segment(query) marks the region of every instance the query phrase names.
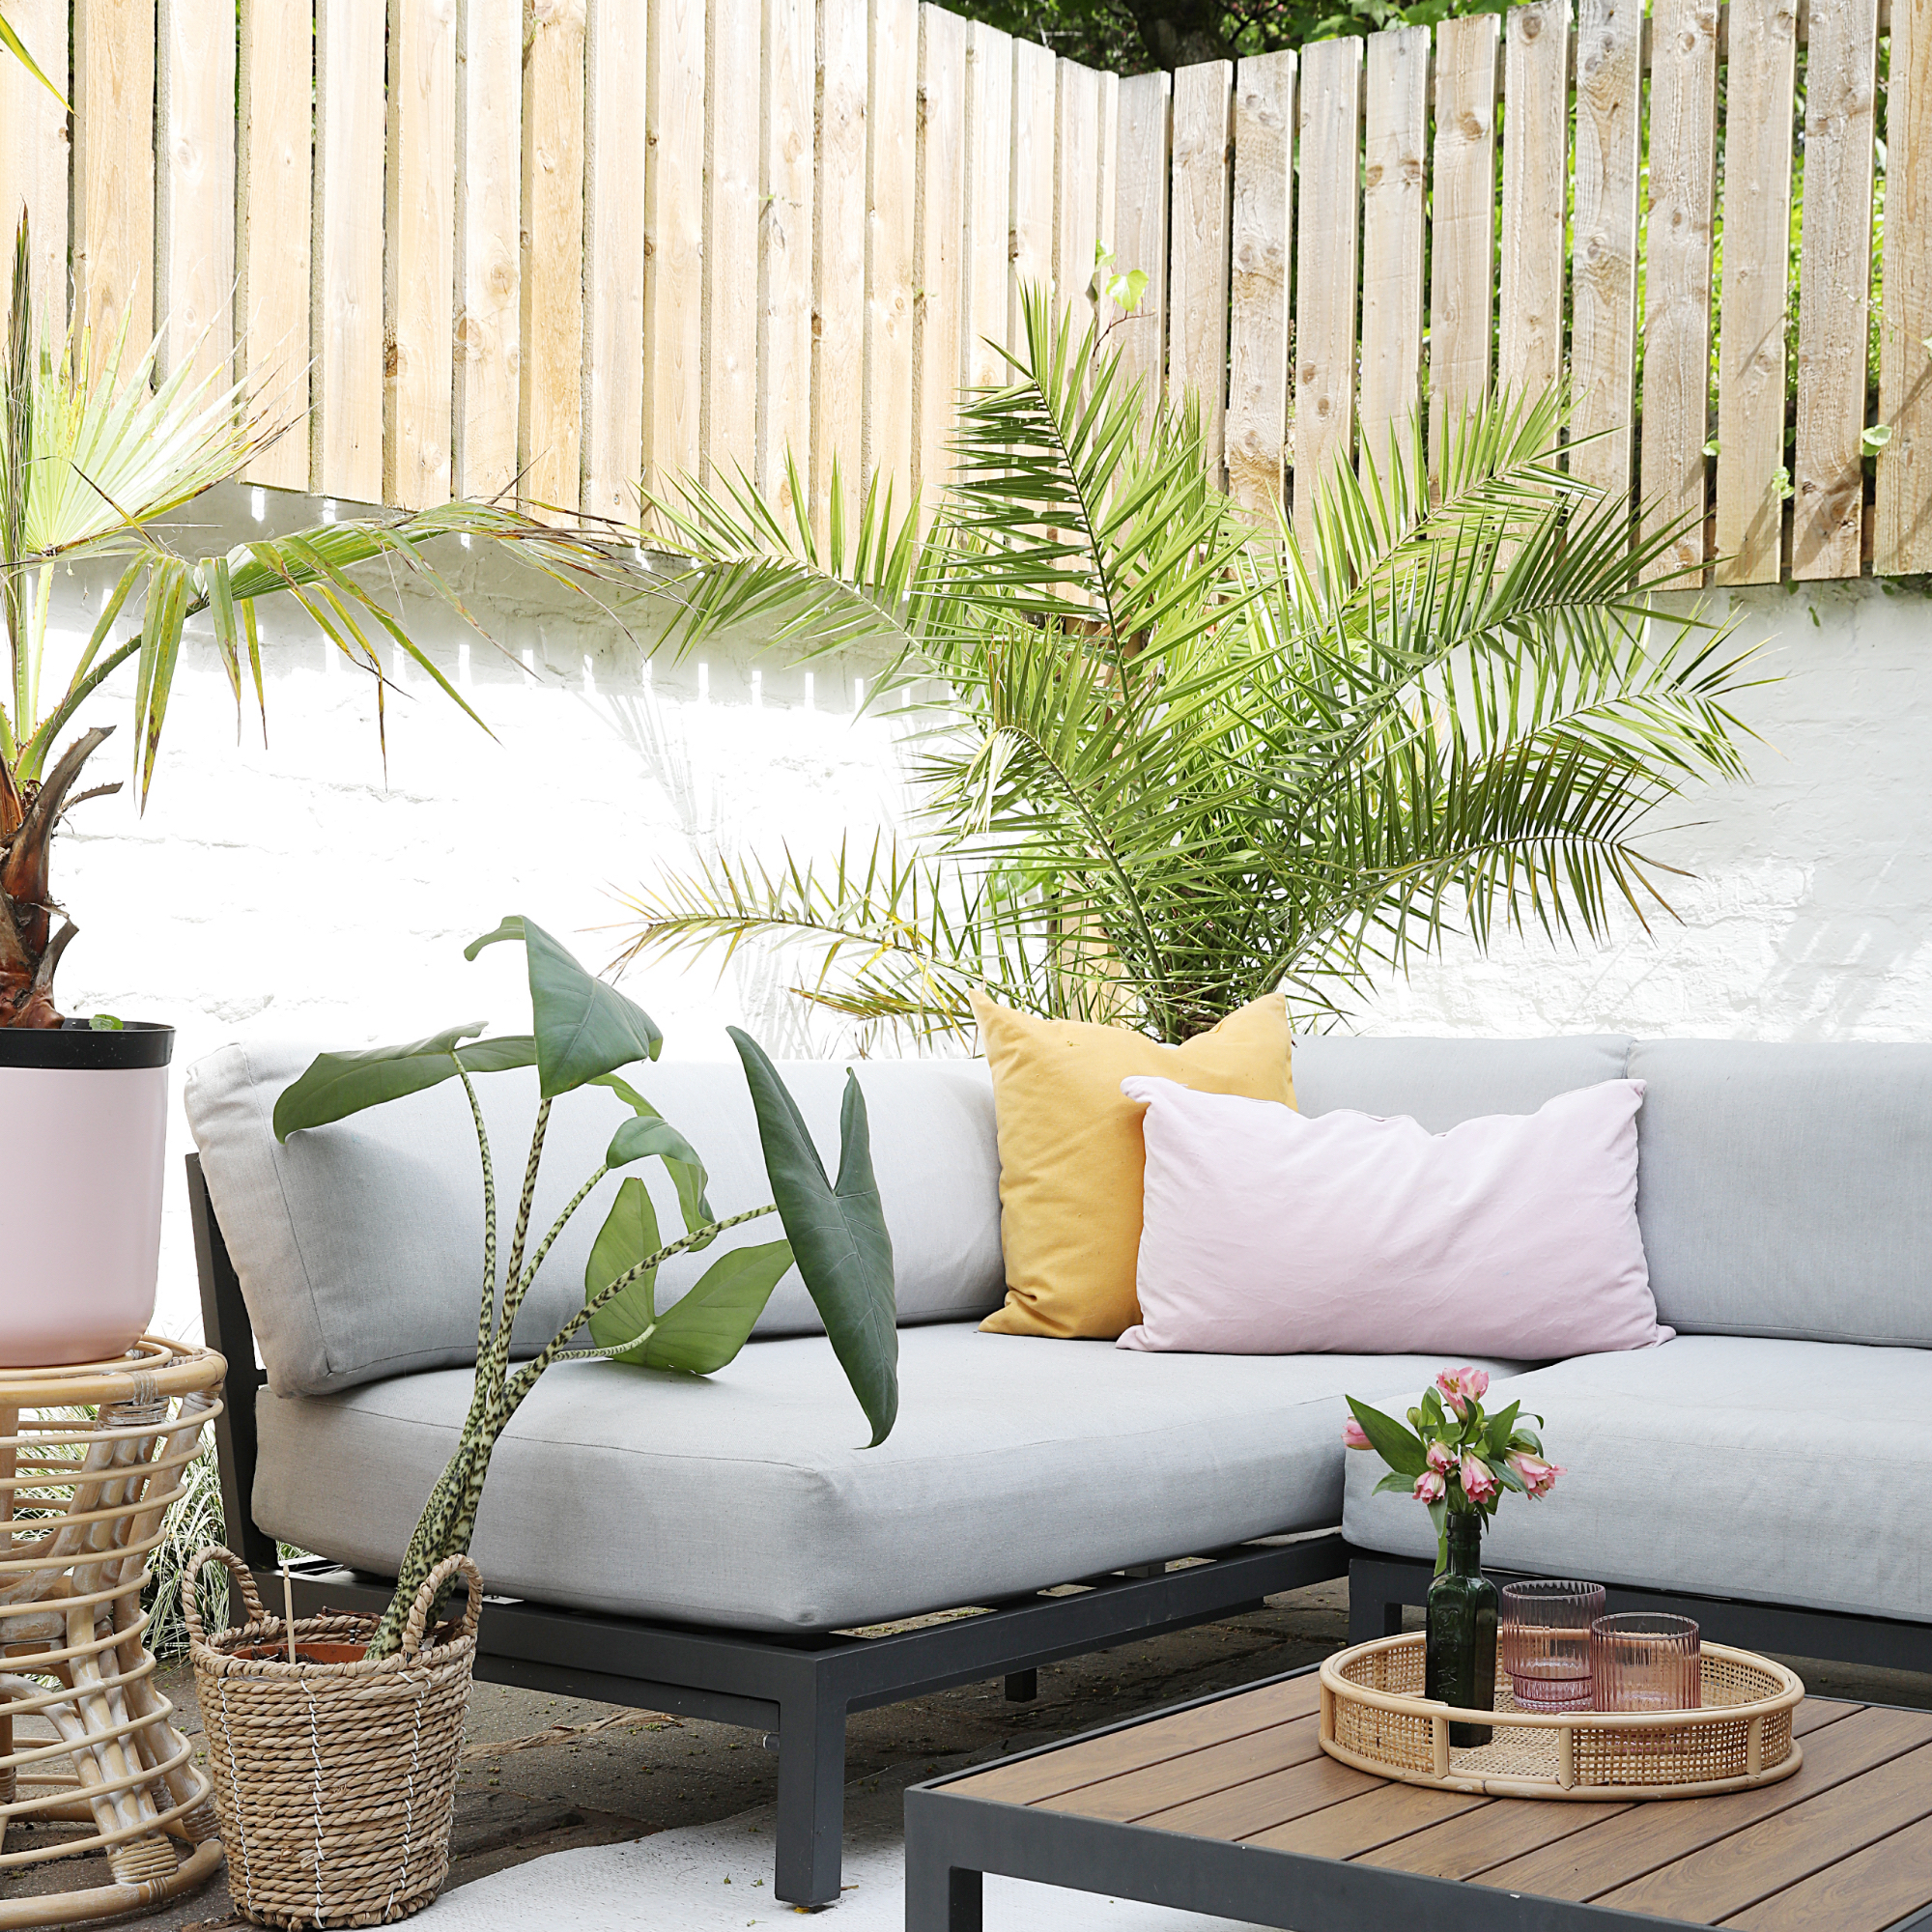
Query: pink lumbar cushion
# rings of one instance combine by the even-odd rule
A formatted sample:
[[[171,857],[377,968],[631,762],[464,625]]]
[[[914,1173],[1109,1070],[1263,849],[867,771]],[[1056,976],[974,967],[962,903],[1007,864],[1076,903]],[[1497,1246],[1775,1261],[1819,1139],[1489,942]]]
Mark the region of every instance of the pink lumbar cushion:
[[[1273,1104],[1184,1089],[1161,1077],[1129,1076],[1122,1091],[1145,1107],[1145,1212],[1137,1273],[1142,1322],[1120,1336],[1121,1349],[1236,1353],[1417,1352],[1540,1359],[1654,1346],[1674,1333],[1658,1321],[1635,1213],[1640,1080],[1613,1080],[1556,1095],[1534,1115],[1480,1117],[1434,1136],[1413,1120],[1338,1111],[1312,1118]]]

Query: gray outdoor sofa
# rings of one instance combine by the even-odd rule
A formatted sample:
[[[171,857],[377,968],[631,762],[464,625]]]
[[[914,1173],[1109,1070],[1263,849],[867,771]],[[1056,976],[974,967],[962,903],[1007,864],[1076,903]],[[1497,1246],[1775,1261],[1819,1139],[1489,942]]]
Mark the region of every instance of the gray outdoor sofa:
[[[876,1451],[796,1277],[781,1287],[749,1349],[706,1381],[595,1363],[564,1364],[543,1380],[497,1450],[474,1548],[494,1603],[483,1623],[480,1675],[755,1726],[780,1748],[777,1895],[806,1905],[837,1897],[846,1712],[995,1675],[1023,1697],[1038,1663],[1224,1615],[1350,1568],[1356,1634],[1393,1629],[1429,1579],[1426,1518],[1400,1498],[1368,1496],[1376,1470],[1340,1448],[1343,1393],[1406,1404],[1442,1363],[1438,1356],[1230,1357],[1149,1354],[976,1331],[1002,1293],[993,1097],[980,1064],[868,1062],[860,1065],[898,1274],[902,1397],[897,1429]],[[1545,1413],[1549,1452],[1572,1472],[1551,1500],[1505,1508],[1490,1554],[1497,1570],[1594,1576],[1623,1607],[1695,1596],[1711,1634],[1796,1653],[1932,1668],[1932,1510],[1911,1444],[1932,1399],[1932,1046],[1778,1046],[1593,1037],[1496,1042],[1322,1037],[1295,1045],[1298,1104],[1414,1115],[1436,1131],[1480,1113],[1531,1111],[1556,1092],[1628,1074],[1644,1078],[1638,1207],[1661,1315],[1682,1337],[1657,1350],[1532,1368],[1503,1392]],[[468,1106],[452,1086],[275,1146],[268,1117],[308,1051],[233,1047],[191,1069],[185,1098],[201,1153],[190,1165],[208,1336],[232,1363],[221,1444],[231,1543],[267,1567],[275,1536],[315,1551],[302,1604],[376,1605],[468,1404],[480,1253],[480,1189]],[[647,1072],[649,1095],[705,1155],[722,1213],[766,1199],[750,1104],[737,1066],[666,1063]],[[553,1119],[538,1225],[598,1161],[617,1102],[582,1092]],[[555,1249],[517,1337],[532,1349],[582,1300],[583,1262],[603,1209],[595,1202]],[[500,1176],[528,1133],[527,1076],[483,1083]],[[841,1069],[820,1063],[784,1068],[820,1144],[833,1150]],[[871,1627],[968,1605],[984,1614],[881,1634]],[[668,1293],[692,1281],[709,1255],[666,1270]]]

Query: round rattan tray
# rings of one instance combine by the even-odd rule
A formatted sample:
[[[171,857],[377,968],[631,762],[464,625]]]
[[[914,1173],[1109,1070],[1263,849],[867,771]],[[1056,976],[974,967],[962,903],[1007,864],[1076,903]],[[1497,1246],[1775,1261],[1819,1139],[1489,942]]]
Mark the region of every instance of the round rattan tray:
[[[1423,1697],[1426,1637],[1413,1633],[1340,1651],[1321,1666],[1320,1742],[1325,1753],[1359,1770],[1405,1782],[1493,1796],[1561,1800],[1678,1799],[1739,1790],[1781,1779],[1799,1769],[1803,1753],[1792,1733],[1792,1713],[1805,1692],[1794,1672],[1755,1654],[1709,1643],[1702,1644],[1702,1706],[1699,1710],[1650,1714],[1538,1713],[1517,1709],[1503,1675],[1491,1713],[1460,1710]],[[1473,1748],[1450,1745],[1450,1721],[1490,1724],[1492,1742]]]

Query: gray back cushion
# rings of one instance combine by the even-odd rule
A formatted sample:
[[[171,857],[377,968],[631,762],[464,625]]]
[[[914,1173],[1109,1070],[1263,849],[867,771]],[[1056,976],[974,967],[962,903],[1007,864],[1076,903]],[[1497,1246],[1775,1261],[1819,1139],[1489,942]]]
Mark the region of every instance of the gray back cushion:
[[[271,1387],[279,1395],[325,1393],[409,1372],[464,1365],[474,1359],[483,1228],[479,1152],[467,1100],[457,1081],[275,1144],[270,1123],[276,1096],[311,1061],[311,1046],[232,1045],[189,1068],[184,1096],[217,1220],[238,1272]],[[983,1062],[879,1061],[860,1065],[879,1189],[894,1244],[900,1321],[975,1319],[1000,1305],[1006,1289],[999,1236],[998,1159],[991,1086]],[[771,1199],[744,1073],[735,1064],[665,1063],[632,1071],[632,1080],[705,1159],[712,1208],[723,1216]],[[534,1203],[532,1245],[602,1157],[627,1108],[604,1089],[565,1094],[554,1107]],[[514,1331],[517,1353],[534,1353],[582,1302],[587,1255],[623,1175],[602,1181],[552,1248]],[[537,1094],[528,1069],[478,1079],[497,1186],[500,1239],[507,1249]],[[830,1173],[837,1171],[843,1066],[810,1061],[781,1066]],[[728,1248],[781,1238],[776,1217],[762,1217],[724,1236],[708,1250],[668,1262],[658,1276],[658,1306],[668,1306]],[[819,1332],[817,1313],[794,1269],[779,1286],[756,1328],[761,1335]],[[682,1232],[673,1191],[657,1161],[625,1170],[646,1180],[667,1240]]]
[[[1310,1117],[1345,1108],[1384,1118],[1412,1117],[1432,1133],[1440,1133],[1467,1120],[1494,1114],[1533,1114],[1557,1094],[1625,1076],[1632,1041],[1621,1034],[1527,1039],[1472,1039],[1327,1035],[1295,1037],[1292,1067],[1297,1109]]]
[[[1932,1044],[1809,1044],[1680,1039],[1637,1042],[1628,1071],[1648,1083],[1639,1123],[1639,1220],[1661,1320],[1683,1331],[1932,1348]]]

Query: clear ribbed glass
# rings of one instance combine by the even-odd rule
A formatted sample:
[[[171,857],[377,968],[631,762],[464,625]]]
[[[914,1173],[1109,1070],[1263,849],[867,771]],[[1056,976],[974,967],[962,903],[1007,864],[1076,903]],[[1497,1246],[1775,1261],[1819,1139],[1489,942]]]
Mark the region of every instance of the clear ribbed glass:
[[[1590,1710],[1593,1703],[1592,1625],[1604,1613],[1605,1592],[1601,1585],[1574,1579],[1544,1579],[1506,1585],[1501,1594],[1498,1659],[1510,1679],[1516,1706],[1532,1711]]]
[[[1666,1614],[1628,1613],[1596,1618],[1591,1633],[1595,1710],[1632,1712],[1694,1709],[1701,1705],[1701,1662],[1698,1625],[1692,1620]]]

